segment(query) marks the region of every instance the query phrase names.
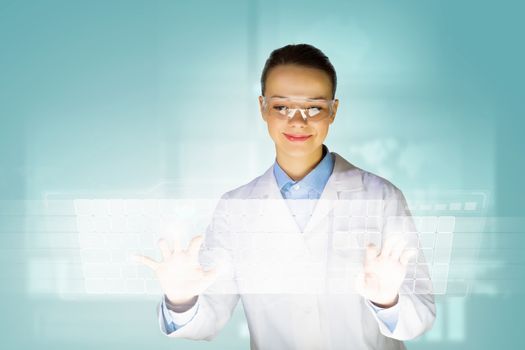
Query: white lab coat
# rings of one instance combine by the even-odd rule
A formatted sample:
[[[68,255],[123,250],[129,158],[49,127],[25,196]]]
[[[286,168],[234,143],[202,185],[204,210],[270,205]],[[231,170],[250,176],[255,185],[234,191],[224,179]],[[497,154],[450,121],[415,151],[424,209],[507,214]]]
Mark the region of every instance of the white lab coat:
[[[265,173],[246,184],[224,194],[219,201],[212,221],[207,230],[200,255],[203,266],[222,261],[221,277],[207,292],[199,296],[197,312],[191,321],[167,336],[177,338],[212,340],[228,321],[240,297],[249,327],[251,349],[277,350],[282,349],[406,349],[402,341],[415,338],[430,328],[435,318],[435,306],[428,270],[423,264],[415,265],[415,272],[407,278],[428,278],[414,287],[414,280],[408,279],[403,283],[398,303],[399,317],[393,332],[381,321],[368,303],[351,288],[352,266],[362,266],[364,250],[361,240],[372,241],[379,236],[379,243],[389,234],[401,231],[412,233],[409,245],[417,247],[417,234],[404,197],[400,190],[385,179],[356,167],[335,152],[331,152],[335,158],[334,170],[329,179],[305,229],[301,232],[279,190],[271,166]],[[301,283],[301,279],[294,280],[289,273],[289,266],[306,266],[312,277],[309,283]],[[246,259],[260,264],[248,266],[280,266],[264,276],[246,268]],[[260,210],[253,217],[246,213],[254,203],[264,206],[267,215],[258,222]],[[161,330],[167,335],[159,304],[157,310]],[[238,243],[249,235],[250,230],[255,232],[249,244]],[[292,259],[279,261],[284,255],[278,255],[284,250]],[[277,274],[282,278],[275,283],[269,281]],[[373,208],[379,208],[378,218],[371,212]],[[333,287],[332,281],[339,281],[339,289]],[[350,221],[340,216],[341,212],[350,217]],[[376,230],[378,235],[363,233]],[[343,275],[343,279],[331,278]]]

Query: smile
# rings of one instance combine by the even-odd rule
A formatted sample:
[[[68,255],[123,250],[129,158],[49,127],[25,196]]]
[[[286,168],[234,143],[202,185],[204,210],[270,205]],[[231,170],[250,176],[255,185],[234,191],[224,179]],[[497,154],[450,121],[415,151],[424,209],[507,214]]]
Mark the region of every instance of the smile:
[[[306,140],[312,136],[313,135],[296,135],[288,134],[284,133],[285,137],[289,140],[295,142],[301,142]]]

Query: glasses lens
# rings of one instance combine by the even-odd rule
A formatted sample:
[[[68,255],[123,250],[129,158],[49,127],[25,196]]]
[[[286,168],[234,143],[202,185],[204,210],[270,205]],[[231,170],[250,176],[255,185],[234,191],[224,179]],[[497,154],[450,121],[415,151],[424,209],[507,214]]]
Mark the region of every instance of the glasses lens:
[[[316,100],[302,101],[300,102],[282,98],[271,98],[266,100],[267,106],[267,111],[271,116],[282,119],[290,118],[294,117],[296,113],[305,114],[308,120],[315,121],[322,120],[330,115],[331,107],[331,101],[323,100]],[[302,109],[302,113],[301,113],[300,109]]]

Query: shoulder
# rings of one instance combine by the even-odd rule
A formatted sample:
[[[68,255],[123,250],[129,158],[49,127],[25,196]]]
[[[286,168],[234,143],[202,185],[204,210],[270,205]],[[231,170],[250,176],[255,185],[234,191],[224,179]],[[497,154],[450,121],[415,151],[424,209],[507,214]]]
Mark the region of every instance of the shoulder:
[[[253,190],[262,180],[263,175],[261,175],[256,177],[247,183],[234,188],[224,193],[221,197],[221,199],[245,199],[250,198]]]
[[[365,192],[365,197],[393,198],[401,198],[403,195],[401,191],[394,183],[389,180],[370,171],[361,168],[354,165],[338,154],[337,156],[342,164],[333,171],[340,171],[339,178],[345,181],[351,181],[360,183],[361,187],[361,191]]]
[[[365,191],[373,192],[382,194],[383,198],[399,197],[402,196],[401,190],[389,180],[385,178],[366,170],[361,170],[364,188]]]

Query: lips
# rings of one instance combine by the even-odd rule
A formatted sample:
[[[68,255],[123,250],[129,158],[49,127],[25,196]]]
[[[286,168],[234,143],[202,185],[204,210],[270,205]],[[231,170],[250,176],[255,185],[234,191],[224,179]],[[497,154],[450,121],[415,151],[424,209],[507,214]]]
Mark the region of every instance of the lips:
[[[288,140],[293,141],[304,141],[308,139],[308,138],[312,136],[312,135],[291,134],[290,134],[283,133]]]

